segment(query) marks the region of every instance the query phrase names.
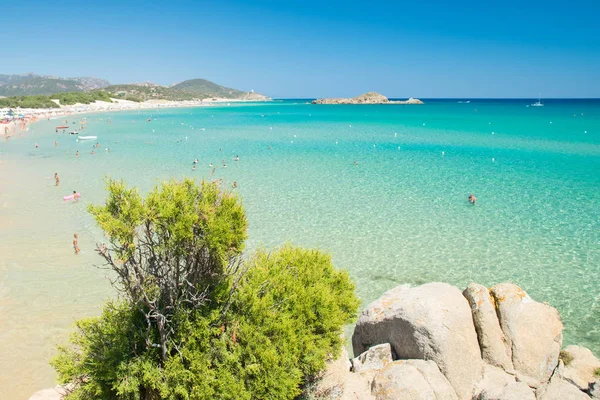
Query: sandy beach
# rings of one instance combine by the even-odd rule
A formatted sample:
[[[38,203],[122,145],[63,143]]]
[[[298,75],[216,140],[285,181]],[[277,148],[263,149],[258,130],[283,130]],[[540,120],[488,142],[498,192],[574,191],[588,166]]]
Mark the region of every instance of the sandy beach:
[[[127,100],[117,99],[113,99],[112,103],[102,101],[98,101],[88,104],[78,104],[63,106],[56,100],[60,108],[33,109],[17,108],[13,110],[16,115],[23,115],[23,118],[17,118],[7,123],[0,123],[0,134],[7,136],[6,139],[28,129],[28,125],[39,120],[90,113],[125,111],[164,108],[178,108],[207,107],[218,104],[231,103],[253,102],[256,100],[229,99],[223,98],[209,98],[211,99],[179,101],[159,100],[150,100],[142,102],[135,102]]]

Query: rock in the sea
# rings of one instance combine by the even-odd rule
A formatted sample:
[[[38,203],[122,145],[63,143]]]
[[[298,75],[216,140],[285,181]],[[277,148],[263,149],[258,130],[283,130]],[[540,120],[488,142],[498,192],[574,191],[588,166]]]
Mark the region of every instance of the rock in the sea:
[[[579,346],[572,345],[567,347],[563,350],[570,355],[570,361],[565,364],[563,375],[564,379],[575,385],[582,390],[587,390],[592,383],[598,379],[595,373],[600,367],[600,360],[594,356],[592,352],[589,349]]]
[[[508,342],[500,326],[497,316],[494,301],[486,287],[478,284],[472,283],[465,290],[463,294],[470,304],[474,323],[483,360],[487,363],[505,369],[503,370],[512,371],[513,367],[511,359],[511,350]]]
[[[425,399],[448,400],[456,400],[457,398],[452,387],[433,361],[415,360],[400,360],[389,364],[385,367],[375,376],[372,386],[372,395],[378,400],[420,400]]]
[[[422,104],[424,103],[420,100],[412,98],[412,97],[405,101],[391,101],[386,97],[376,92],[370,92],[351,98],[327,98],[319,99],[312,101],[312,104]]]
[[[574,385],[562,379],[553,377],[548,383],[536,390],[536,396],[537,400],[590,400],[589,396],[580,390]]]
[[[470,399],[474,393],[476,382],[480,381],[483,364],[469,304],[463,295],[456,287],[443,283],[431,283],[416,287],[399,286],[385,293],[382,297],[368,305],[359,318],[352,339],[354,354],[360,354],[375,344],[390,343],[397,359],[418,359],[434,361],[451,384],[460,399]]]
[[[548,381],[558,363],[558,357],[562,342],[562,331],[563,327],[557,310],[548,305],[534,301],[527,293],[517,286],[509,283],[502,283],[491,288],[491,293],[494,299],[501,328],[510,346],[512,354],[512,364],[516,370],[541,382]]]
[[[393,361],[392,350],[389,342],[371,347],[368,350],[352,360],[352,372],[359,372],[363,370],[377,370],[382,368]]]

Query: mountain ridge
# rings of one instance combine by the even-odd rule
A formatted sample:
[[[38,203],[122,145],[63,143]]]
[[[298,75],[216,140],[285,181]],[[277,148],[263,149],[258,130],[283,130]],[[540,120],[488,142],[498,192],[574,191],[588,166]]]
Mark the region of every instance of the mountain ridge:
[[[87,92],[95,90],[104,90],[118,98],[140,101],[160,99],[169,100],[188,100],[216,98],[221,99],[263,101],[270,99],[258,93],[248,92],[226,87],[207,80],[199,78],[186,80],[169,86],[162,86],[149,81],[136,83],[118,84],[112,84],[105,79],[90,77],[61,78],[56,76],[38,75],[32,73],[20,74],[0,74],[0,97],[6,97],[43,95],[47,96],[67,92]]]

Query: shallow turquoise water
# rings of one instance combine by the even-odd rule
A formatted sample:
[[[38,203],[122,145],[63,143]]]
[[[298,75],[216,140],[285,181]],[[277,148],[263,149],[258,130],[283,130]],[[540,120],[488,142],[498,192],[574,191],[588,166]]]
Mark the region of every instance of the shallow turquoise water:
[[[78,143],[71,136],[53,133],[60,120],[38,122],[22,137],[0,143],[0,304],[3,316],[0,340],[15,349],[0,355],[0,365],[19,365],[17,372],[33,376],[16,389],[24,393],[52,384],[52,373],[46,364],[55,343],[63,340],[72,320],[97,313],[102,300],[112,293],[102,271],[92,266],[101,261],[93,254],[93,243],[103,238],[85,211],[85,204],[103,200],[102,177],[120,177],[146,190],[160,179],[185,176],[210,177],[209,162],[216,166],[213,177],[237,182],[249,219],[250,249],[261,244],[272,247],[288,241],[329,251],[337,267],[349,270],[357,285],[358,293],[366,304],[396,284],[444,281],[462,287],[473,281],[488,285],[509,280],[523,287],[536,300],[548,302],[560,311],[565,327],[565,342],[586,345],[600,355],[600,290],[600,101],[547,101],[544,108],[525,107],[528,101],[473,101],[468,104],[446,101],[428,101],[424,106],[312,106],[301,101],[89,115],[86,135],[96,135],[102,148],[90,155],[92,142]],[[79,232],[82,254],[75,258],[70,247],[72,232]],[[84,194],[80,203],[63,203],[62,196],[76,190]],[[465,201],[470,192],[479,198],[476,207]],[[50,178],[56,171],[62,179],[58,189]],[[200,161],[197,171],[190,169],[196,157]]]

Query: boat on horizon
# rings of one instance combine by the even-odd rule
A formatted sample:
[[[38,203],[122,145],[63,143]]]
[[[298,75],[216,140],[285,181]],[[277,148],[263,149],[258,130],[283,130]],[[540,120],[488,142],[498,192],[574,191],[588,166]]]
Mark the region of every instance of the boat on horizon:
[[[540,95],[538,100],[539,101],[530,105],[536,107],[541,107],[545,105],[542,103],[541,102],[541,95]]]

